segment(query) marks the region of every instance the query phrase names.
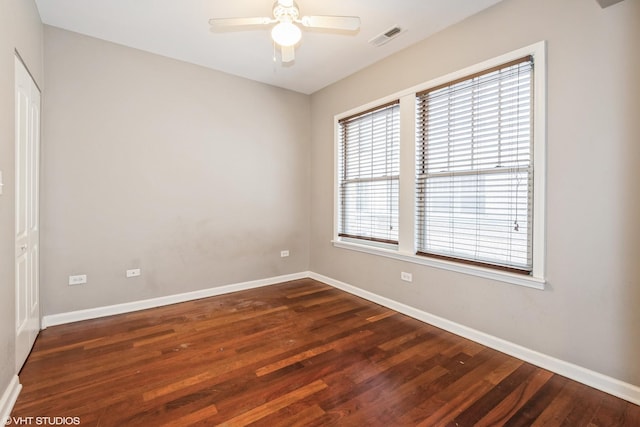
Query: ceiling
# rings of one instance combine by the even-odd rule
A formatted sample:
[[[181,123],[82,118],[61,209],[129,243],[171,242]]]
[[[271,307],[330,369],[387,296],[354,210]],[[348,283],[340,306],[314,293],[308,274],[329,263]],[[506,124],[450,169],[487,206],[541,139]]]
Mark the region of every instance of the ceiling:
[[[268,29],[251,28],[247,31],[210,32],[208,18],[271,16],[273,0],[36,0],[42,21],[46,24],[243,77],[307,94],[314,92],[478,12],[502,0],[297,0],[301,15],[327,15],[360,16],[362,29],[353,35],[305,29],[301,41],[296,47],[295,62],[285,64],[274,60],[274,48]],[[367,41],[397,25],[405,31],[384,46],[374,47]]]

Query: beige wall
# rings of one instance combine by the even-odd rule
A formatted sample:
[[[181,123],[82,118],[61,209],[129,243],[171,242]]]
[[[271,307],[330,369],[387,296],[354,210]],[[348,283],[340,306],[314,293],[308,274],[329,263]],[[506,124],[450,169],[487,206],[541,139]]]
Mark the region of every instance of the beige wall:
[[[602,10],[595,0],[507,0],[348,78],[312,95],[312,171],[311,270],[487,333],[635,385],[640,385],[640,143],[640,0],[628,0]],[[332,247],[333,171],[333,116],[395,92],[542,40],[548,40],[547,181],[547,290],[540,291]],[[413,284],[400,281],[400,271],[413,272]]]
[[[43,314],[48,315],[174,294],[303,271],[308,269],[310,98],[303,95],[51,27],[45,26],[46,93],[43,112],[42,285]],[[69,287],[68,275],[88,274],[88,284]],[[125,269],[142,268],[142,277],[126,280]],[[280,258],[281,249],[290,249],[290,258]]]
[[[14,74],[14,51],[18,51],[38,84],[42,88],[43,80],[42,45],[42,26],[35,3],[31,0],[1,0],[0,5],[0,169],[3,174],[3,193],[0,197],[0,394],[3,393],[15,373],[15,329],[14,256],[15,181],[14,170],[15,143],[14,128],[15,113],[14,96],[15,87]]]

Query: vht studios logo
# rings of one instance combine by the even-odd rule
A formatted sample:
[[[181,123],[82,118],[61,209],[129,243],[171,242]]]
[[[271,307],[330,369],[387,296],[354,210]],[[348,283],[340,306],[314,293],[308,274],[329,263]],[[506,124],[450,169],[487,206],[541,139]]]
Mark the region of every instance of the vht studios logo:
[[[72,425],[80,425],[80,417],[58,417],[38,416],[36,417],[9,417],[4,419],[4,425],[8,426],[11,425],[19,426],[24,425],[57,426]]]

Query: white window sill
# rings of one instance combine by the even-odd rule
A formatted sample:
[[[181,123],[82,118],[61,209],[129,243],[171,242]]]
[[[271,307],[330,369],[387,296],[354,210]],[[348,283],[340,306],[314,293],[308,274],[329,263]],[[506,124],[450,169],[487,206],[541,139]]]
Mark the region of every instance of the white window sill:
[[[361,244],[339,240],[332,241],[334,247],[362,252],[374,255],[381,256],[398,260],[447,270],[475,276],[541,290],[545,290],[545,281],[544,279],[496,270],[488,268],[425,257],[397,250],[378,247],[365,244]]]

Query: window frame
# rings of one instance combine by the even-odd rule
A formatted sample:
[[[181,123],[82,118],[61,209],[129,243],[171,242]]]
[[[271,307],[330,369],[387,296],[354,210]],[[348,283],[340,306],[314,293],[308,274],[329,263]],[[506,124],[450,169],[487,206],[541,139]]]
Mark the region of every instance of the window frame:
[[[541,290],[545,289],[546,227],[546,107],[546,41],[542,41],[498,56],[379,99],[334,116],[334,228],[332,241],[333,247],[361,252],[407,262]],[[416,214],[415,210],[416,144],[416,94],[447,83],[509,62],[528,55],[533,56],[535,69],[533,77],[533,162],[534,166],[533,189],[533,268],[530,276],[461,262],[416,255]],[[400,166],[399,241],[398,245],[370,245],[339,237],[338,233],[339,209],[338,168],[339,120],[362,111],[387,103],[400,98]]]
[[[426,90],[416,94],[417,111],[420,124],[416,134],[417,153],[416,192],[421,193],[422,202],[416,204],[416,211],[418,255],[474,264],[530,276],[532,268],[532,233],[533,205],[532,191],[535,171],[533,159],[533,113],[535,65],[533,56],[523,57]],[[441,212],[432,205],[442,196],[461,197],[458,187],[467,178],[497,179],[501,186],[509,186],[509,202],[497,201],[501,212],[482,216],[476,208],[467,217],[456,204],[448,203]],[[513,234],[513,227],[500,218],[506,209],[512,221],[523,198],[517,193],[515,202],[513,194],[520,186],[520,175],[525,175],[526,187],[523,195],[527,205],[526,214],[517,216],[526,227],[523,233]],[[482,133],[476,137],[473,133],[481,123],[489,105],[487,101],[491,102],[496,119],[483,129],[498,133],[498,140],[482,141]],[[433,129],[428,118],[432,115],[459,114],[461,110],[473,112],[461,120],[458,115],[451,123],[450,119],[435,124],[438,134],[430,139]],[[503,149],[502,138],[509,140],[507,148],[513,149],[513,135],[508,135],[515,130],[529,137],[523,138],[516,137],[515,152],[505,154],[506,158],[501,160]],[[519,246],[519,250],[502,254],[496,248],[499,240]],[[514,107],[528,112],[527,120],[509,118],[505,123],[500,120],[513,112]],[[482,247],[483,239],[477,237],[478,233],[496,240],[494,245]],[[503,103],[501,97],[496,101],[495,95],[502,94],[504,82],[510,95]],[[455,243],[457,233],[463,234],[469,230],[477,232],[462,236],[458,247],[449,247]],[[440,191],[433,192],[428,191],[439,182],[444,182]],[[481,164],[474,164],[474,154],[483,155]],[[488,187],[484,193],[475,193],[483,198],[492,190]],[[513,93],[514,79],[518,79],[517,94]],[[520,85],[520,73],[527,84]],[[475,218],[471,225],[467,222],[469,218]],[[485,98],[487,88],[491,97]],[[464,136],[459,129],[459,125],[463,127]],[[523,149],[522,157],[517,153]]]
[[[399,185],[399,171],[391,175],[379,175],[377,168],[384,165],[385,173],[395,162],[388,163],[390,159],[387,154],[381,164],[375,163],[375,169],[373,160],[380,155],[378,143],[384,142],[388,143],[391,131],[391,140],[397,143],[397,153],[392,149],[391,160],[399,155],[399,122],[396,126],[394,119],[392,126],[384,125],[384,137],[373,137],[373,132],[382,130],[375,125],[376,119],[374,115],[379,114],[387,119],[399,117],[399,99],[394,100],[340,119],[338,123],[339,139],[337,146],[338,156],[337,162],[338,170],[338,189],[339,197],[338,206],[339,216],[337,221],[338,225],[338,236],[343,239],[358,242],[365,244],[382,245],[382,247],[397,247],[397,239],[391,239],[373,235],[380,230],[373,227],[367,230],[369,235],[347,233],[345,226],[347,215],[345,210],[344,193],[347,187],[352,185],[380,183],[382,187],[386,185]],[[350,167],[354,166],[354,159],[348,159],[346,144],[348,140],[348,134],[347,129],[351,129],[350,125],[355,124],[358,129],[361,122],[366,125],[370,121],[372,134],[365,140],[371,143],[370,147],[362,143],[363,138],[357,138],[357,142],[354,142],[358,154],[370,150],[372,163],[371,176],[366,174],[351,178],[341,175],[350,173]],[[398,207],[399,197],[390,204]],[[393,196],[395,192],[391,191],[387,196]],[[356,220],[360,218],[356,216],[350,220]],[[398,135],[393,131],[398,129]],[[371,199],[364,199],[372,203]],[[358,160],[357,165],[361,165]],[[395,232],[397,233],[397,223]]]

